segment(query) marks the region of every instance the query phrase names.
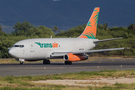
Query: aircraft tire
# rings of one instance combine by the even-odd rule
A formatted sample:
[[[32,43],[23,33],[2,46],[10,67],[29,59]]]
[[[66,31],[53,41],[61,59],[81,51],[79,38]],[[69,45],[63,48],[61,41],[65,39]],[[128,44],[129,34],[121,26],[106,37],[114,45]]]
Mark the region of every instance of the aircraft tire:
[[[20,62],[20,65],[23,65],[24,63],[25,62]]]
[[[68,65],[68,61],[65,61],[65,65]]]
[[[46,64],[50,64],[50,60],[45,61],[48,63]]]
[[[46,60],[43,60],[43,64],[46,64]]]
[[[43,60],[43,64],[50,64],[50,60]]]
[[[69,65],[73,64],[71,63],[73,62],[68,62]]]
[[[65,65],[71,65],[72,63],[73,62],[67,61],[65,61]]]

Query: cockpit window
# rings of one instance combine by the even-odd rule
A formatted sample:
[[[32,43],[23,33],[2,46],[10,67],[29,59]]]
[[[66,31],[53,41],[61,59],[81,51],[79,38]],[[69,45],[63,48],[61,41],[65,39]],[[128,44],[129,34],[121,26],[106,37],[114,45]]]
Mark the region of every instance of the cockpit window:
[[[24,47],[24,45],[20,45],[20,47]]]
[[[19,45],[14,45],[14,47],[19,47]]]
[[[13,45],[13,47],[19,47],[23,48],[25,46],[23,45]]]

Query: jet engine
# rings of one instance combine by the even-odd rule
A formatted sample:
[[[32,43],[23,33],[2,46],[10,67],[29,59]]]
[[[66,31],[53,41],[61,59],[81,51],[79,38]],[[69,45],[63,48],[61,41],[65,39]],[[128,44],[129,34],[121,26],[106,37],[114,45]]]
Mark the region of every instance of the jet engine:
[[[88,59],[88,56],[84,54],[82,55],[75,55],[72,53],[68,53],[70,54],[65,55],[64,59],[66,60],[64,61],[69,61],[73,62],[77,61],[86,60]]]

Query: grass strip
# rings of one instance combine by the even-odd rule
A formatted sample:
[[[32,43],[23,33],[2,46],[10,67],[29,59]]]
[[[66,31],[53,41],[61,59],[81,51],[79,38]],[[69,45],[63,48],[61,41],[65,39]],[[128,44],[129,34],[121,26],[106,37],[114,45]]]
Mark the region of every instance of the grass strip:
[[[90,87],[86,86],[88,87],[67,86],[59,85],[41,84],[36,84],[31,82],[31,81],[46,80],[54,80],[61,79],[59,80],[66,79],[75,79],[75,80],[79,79],[84,80],[82,79],[86,80],[90,80],[94,78],[104,78],[113,77],[117,78],[122,77],[131,78],[135,77],[135,70],[120,70],[122,71],[116,70],[100,70],[102,71],[98,71],[88,72],[84,71],[76,73],[72,73],[58,74],[51,75],[37,76],[17,76],[19,77],[12,76],[0,77],[0,90],[25,90],[23,89],[28,90],[57,90],[55,89],[60,90],[66,90],[70,88],[70,90],[74,90],[76,87],[76,90],[79,90],[81,88],[85,88],[85,90],[116,90],[126,89],[127,90],[134,89],[135,87],[135,83],[131,84],[123,84],[117,83],[113,85],[109,86],[104,86],[100,87],[94,86]]]

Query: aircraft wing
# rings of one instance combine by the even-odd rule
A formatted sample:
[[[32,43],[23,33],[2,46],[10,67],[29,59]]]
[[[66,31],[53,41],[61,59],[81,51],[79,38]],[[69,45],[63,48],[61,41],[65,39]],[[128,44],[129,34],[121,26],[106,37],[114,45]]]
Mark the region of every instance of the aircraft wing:
[[[99,52],[110,51],[117,50],[130,49],[128,48],[124,48],[126,47],[122,48],[115,48],[107,49],[103,49],[93,50],[85,51],[71,52],[54,52],[50,55],[53,57],[54,56],[63,56],[69,53],[78,54],[90,53]]]

